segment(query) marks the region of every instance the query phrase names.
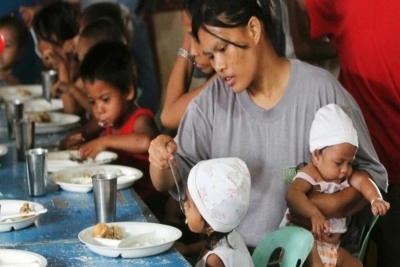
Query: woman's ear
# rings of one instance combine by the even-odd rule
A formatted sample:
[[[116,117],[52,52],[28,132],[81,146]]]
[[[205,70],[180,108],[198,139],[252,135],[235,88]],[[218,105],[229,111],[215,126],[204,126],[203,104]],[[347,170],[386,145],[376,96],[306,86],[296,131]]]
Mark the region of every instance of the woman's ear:
[[[257,18],[253,16],[249,19],[247,27],[250,36],[256,44],[258,44],[261,38],[262,25],[261,24],[258,18]]]
[[[126,100],[129,101],[130,101],[134,98],[135,94],[135,90],[133,89],[135,89],[133,85],[132,85],[130,86],[129,87],[129,88],[128,92],[126,96]]]

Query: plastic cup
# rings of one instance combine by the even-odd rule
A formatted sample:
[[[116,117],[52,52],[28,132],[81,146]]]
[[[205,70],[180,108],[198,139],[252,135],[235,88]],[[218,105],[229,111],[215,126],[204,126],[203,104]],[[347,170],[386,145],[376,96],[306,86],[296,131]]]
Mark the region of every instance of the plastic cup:
[[[58,72],[55,70],[48,70],[46,71],[42,71],[41,73],[43,92],[43,98],[50,102],[52,97],[51,90],[51,89],[56,82],[58,78]]]
[[[18,100],[10,101],[9,101],[5,103],[5,108],[7,123],[8,133],[9,139],[14,139],[15,135],[13,123],[14,120],[18,120],[23,118],[24,108],[24,104],[22,100]]]
[[[110,222],[114,222],[116,217],[116,205],[117,183],[117,175],[108,173],[109,174],[97,174],[92,177],[93,190],[96,216],[97,223],[101,222],[105,223]]]
[[[28,192],[29,196],[41,196],[46,194],[47,176],[47,156],[48,150],[40,148],[32,149],[26,151],[26,158],[27,180]]]
[[[15,139],[17,152],[17,157],[19,161],[25,161],[26,155],[25,153],[26,151],[34,148],[35,123],[34,121],[25,119],[19,119],[13,121],[15,135]]]

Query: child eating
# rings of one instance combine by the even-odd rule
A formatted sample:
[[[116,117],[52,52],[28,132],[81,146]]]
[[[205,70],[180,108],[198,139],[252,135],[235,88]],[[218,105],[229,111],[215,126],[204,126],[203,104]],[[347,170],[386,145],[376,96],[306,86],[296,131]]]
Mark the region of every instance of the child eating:
[[[206,246],[200,254],[201,259],[197,262],[196,267],[205,266],[236,266],[241,267],[254,266],[248,250],[241,236],[236,228],[246,213],[248,208],[250,196],[250,176],[249,171],[245,163],[241,160],[237,158],[218,158],[200,162],[191,169],[187,183],[187,198],[184,204],[184,209],[188,225],[191,231],[197,233],[202,233],[207,235]]]

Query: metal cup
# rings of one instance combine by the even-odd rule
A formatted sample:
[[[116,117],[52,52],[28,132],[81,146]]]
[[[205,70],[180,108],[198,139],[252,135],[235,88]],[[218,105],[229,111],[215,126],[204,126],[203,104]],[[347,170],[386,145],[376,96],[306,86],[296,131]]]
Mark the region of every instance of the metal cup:
[[[42,71],[41,73],[43,92],[43,98],[50,102],[52,97],[51,94],[51,89],[52,87],[56,82],[58,78],[58,72],[55,70],[49,70],[45,71]]]
[[[30,149],[34,148],[35,123],[35,122],[30,120],[24,119],[13,120],[15,135],[16,146],[17,152],[17,156],[19,161],[24,161],[26,157],[25,152]]]
[[[107,174],[97,174],[92,176],[93,190],[96,215],[97,222],[103,222],[105,223],[110,222],[114,222],[116,217],[116,204],[117,182],[117,175],[109,173]]]
[[[47,156],[48,150],[40,148],[32,149],[26,151],[26,162],[27,178],[28,192],[29,196],[41,196],[46,194],[47,174]]]
[[[13,101],[9,101],[5,103],[5,107],[7,123],[8,133],[9,139],[13,139],[15,138],[15,134],[13,124],[13,120],[18,120],[23,118],[24,108],[24,104],[22,100],[17,99]]]

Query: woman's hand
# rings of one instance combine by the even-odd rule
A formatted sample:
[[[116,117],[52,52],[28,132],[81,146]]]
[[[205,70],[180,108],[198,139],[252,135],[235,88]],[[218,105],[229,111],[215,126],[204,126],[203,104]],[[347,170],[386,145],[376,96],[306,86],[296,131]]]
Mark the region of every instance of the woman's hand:
[[[172,137],[165,135],[159,135],[159,136],[152,140],[150,144],[150,146],[148,150],[149,156],[149,160],[152,166],[153,166],[159,169],[164,170],[169,169],[168,159],[173,159],[173,155],[175,154],[177,149],[177,145],[173,139]]]

